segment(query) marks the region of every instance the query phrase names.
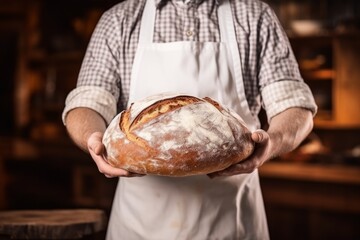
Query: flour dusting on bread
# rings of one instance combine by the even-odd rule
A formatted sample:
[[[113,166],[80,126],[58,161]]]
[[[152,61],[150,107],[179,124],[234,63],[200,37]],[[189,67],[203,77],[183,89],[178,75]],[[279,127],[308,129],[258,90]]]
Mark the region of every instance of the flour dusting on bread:
[[[133,172],[145,174],[153,174],[169,176],[186,176],[200,174],[205,174],[223,169],[244,159],[252,153],[254,145],[250,137],[250,133],[240,116],[211,99],[207,98],[203,99],[185,95],[162,95],[153,96],[131,104],[129,108],[116,116],[107,129],[104,135],[103,142],[106,148],[109,164]]]

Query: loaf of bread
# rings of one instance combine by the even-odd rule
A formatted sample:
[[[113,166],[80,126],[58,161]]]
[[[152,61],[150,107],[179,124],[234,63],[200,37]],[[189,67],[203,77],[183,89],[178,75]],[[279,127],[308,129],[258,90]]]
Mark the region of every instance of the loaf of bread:
[[[203,99],[186,95],[172,95],[160,94],[132,103],[130,107],[117,115],[112,121],[104,134],[103,140],[107,153],[107,158],[110,165],[135,173],[168,176],[185,176],[206,174],[224,169],[247,158],[253,152],[254,144],[251,138],[251,133],[246,127],[239,115],[209,98]]]

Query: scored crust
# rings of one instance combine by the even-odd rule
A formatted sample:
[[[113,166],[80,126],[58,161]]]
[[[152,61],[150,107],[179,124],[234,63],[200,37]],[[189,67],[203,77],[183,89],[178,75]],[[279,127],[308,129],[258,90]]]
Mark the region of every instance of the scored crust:
[[[186,96],[177,96],[171,99],[166,99],[158,101],[152,105],[146,108],[142,111],[139,114],[133,121],[134,122],[130,123],[129,129],[130,131],[134,130],[140,125],[142,125],[155,118],[156,118],[162,114],[167,113],[168,113],[179,108],[192,103],[202,101],[199,99],[194,97]],[[130,110],[126,111],[125,112],[125,116],[129,114]],[[122,120],[125,121],[126,123],[126,120]]]
[[[201,101],[200,99],[194,97],[188,96],[177,96],[170,99],[166,99],[160,100],[151,105],[143,110],[137,115],[133,121],[130,121],[131,109],[131,105],[129,109],[125,110],[121,116],[119,124],[120,129],[124,132],[128,139],[140,145],[145,148],[148,148],[148,152],[150,149],[145,141],[134,134],[134,131],[140,126],[145,124],[151,120],[156,118],[163,114],[168,113],[189,104]]]

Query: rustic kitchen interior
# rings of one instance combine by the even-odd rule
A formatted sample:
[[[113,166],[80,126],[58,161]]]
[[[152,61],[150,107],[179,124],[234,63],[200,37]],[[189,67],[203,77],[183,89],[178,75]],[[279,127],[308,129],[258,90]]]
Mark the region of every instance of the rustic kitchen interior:
[[[91,158],[76,147],[69,138],[61,121],[61,115],[67,94],[75,85],[82,58],[94,27],[101,14],[119,0],[75,0],[71,1],[19,0],[0,0],[0,72],[1,76],[0,99],[0,210],[37,209],[75,209],[88,208],[101,209],[109,214],[117,180],[105,177],[99,173]],[[272,6],[289,37],[304,80],[309,84],[319,108],[312,133],[295,151],[268,162],[259,169],[271,239],[360,239],[360,2],[356,0],[267,0]]]

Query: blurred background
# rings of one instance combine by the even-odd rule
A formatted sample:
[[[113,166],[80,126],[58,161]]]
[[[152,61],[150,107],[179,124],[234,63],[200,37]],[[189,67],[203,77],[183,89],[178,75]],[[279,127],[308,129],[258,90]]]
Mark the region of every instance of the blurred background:
[[[61,121],[61,115],[67,93],[76,85],[76,79],[89,38],[101,14],[119,0],[76,0],[68,1],[24,0],[0,0],[0,73],[1,77],[0,100],[0,210],[23,209],[100,208],[109,213],[117,180],[106,178],[98,172],[96,166],[88,156],[75,147],[67,135]],[[275,239],[360,239],[360,2],[356,0],[266,0],[274,9],[288,35],[304,78],[312,90],[319,108],[313,131],[303,144],[293,152],[265,164],[260,170],[260,174],[271,237]]]

